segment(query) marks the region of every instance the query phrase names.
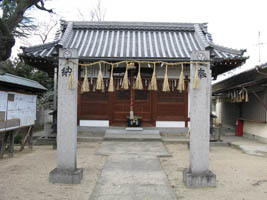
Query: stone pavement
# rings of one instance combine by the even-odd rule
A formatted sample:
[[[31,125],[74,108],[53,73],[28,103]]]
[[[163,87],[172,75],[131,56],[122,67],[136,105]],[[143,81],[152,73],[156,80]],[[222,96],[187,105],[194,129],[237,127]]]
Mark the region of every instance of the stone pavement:
[[[242,151],[247,154],[253,155],[262,156],[265,154],[263,153],[267,153],[267,144],[251,139],[245,138],[246,137],[229,136],[225,136],[222,138],[224,142],[229,144],[229,145]]]
[[[101,145],[96,154],[103,155],[125,154],[147,155],[160,156],[171,156],[166,149],[162,142],[154,141],[147,142],[143,141],[138,142],[134,141],[125,142],[117,141],[103,141]]]
[[[104,141],[96,154],[109,155],[104,167],[91,196],[89,200],[157,200],[173,200],[177,199],[175,194],[168,182],[168,180],[161,166],[157,156],[170,156],[161,142],[130,142],[108,141]]]

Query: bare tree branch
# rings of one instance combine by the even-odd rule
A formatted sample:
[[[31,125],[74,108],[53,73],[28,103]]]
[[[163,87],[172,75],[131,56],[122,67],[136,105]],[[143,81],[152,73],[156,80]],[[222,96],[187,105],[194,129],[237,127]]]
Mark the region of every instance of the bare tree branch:
[[[77,9],[78,11],[78,16],[83,22],[85,19],[85,18],[83,14],[79,8]]]
[[[52,19],[48,22],[50,23],[44,22],[42,22],[38,23],[38,27],[39,27],[34,33],[34,35],[38,36],[41,40],[43,44],[47,41],[49,37],[51,32],[58,26],[58,20],[56,19]]]
[[[87,20],[92,21],[104,21],[105,16],[106,12],[105,9],[103,9],[101,4],[101,0],[98,0],[97,4],[94,8],[90,9],[89,18],[87,15]],[[80,18],[83,22],[85,19],[85,18],[82,12],[78,9],[78,13],[80,17]]]
[[[39,2],[35,4],[36,7],[41,10],[46,11],[50,13],[54,13],[52,9],[49,9],[45,8],[43,0],[40,0]],[[39,3],[42,5],[37,4]]]

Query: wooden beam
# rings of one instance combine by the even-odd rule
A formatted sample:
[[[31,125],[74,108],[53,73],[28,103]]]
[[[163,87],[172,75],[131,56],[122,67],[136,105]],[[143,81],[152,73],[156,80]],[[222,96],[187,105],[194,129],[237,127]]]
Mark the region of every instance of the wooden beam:
[[[267,106],[264,102],[257,94],[255,91],[251,91],[258,100],[262,105],[266,110],[267,108]]]
[[[24,138],[21,145],[20,151],[22,151],[23,150],[27,140],[30,134],[32,127],[33,126],[30,126],[27,133]]]

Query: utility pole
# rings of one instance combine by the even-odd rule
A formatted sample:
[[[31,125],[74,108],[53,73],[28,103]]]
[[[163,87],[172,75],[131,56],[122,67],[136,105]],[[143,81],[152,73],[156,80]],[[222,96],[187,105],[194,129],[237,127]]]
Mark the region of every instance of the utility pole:
[[[259,30],[258,35],[258,44],[255,45],[258,46],[259,61],[259,65],[261,62],[261,46],[265,44],[267,44],[267,43],[262,43],[261,40],[261,34]]]

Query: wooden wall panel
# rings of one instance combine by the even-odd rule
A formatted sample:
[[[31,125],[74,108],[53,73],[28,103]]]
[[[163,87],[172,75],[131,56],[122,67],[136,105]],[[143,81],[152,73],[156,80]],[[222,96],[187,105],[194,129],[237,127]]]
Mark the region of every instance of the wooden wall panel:
[[[249,100],[248,102],[244,102],[240,104],[241,107],[240,112],[241,110],[240,115],[239,117],[243,119],[255,121],[266,122],[266,110],[264,106],[262,104],[253,93],[249,93]],[[258,97],[264,102],[264,92],[257,92]]]
[[[187,103],[188,95],[187,91],[180,93],[179,91],[163,92],[159,90],[162,88],[162,84],[163,80],[158,80],[159,91],[150,91],[146,90],[142,91],[135,90],[134,98],[135,96],[134,105],[134,114],[142,117],[143,124],[146,126],[155,126],[156,120],[169,121],[183,121],[188,122],[188,113]],[[130,106],[130,94],[129,90],[120,90],[113,93],[103,92],[105,93],[99,91],[95,92],[88,92],[81,95],[79,91],[78,119],[83,120],[110,120],[110,125],[115,125],[126,126],[127,118],[129,116]]]

